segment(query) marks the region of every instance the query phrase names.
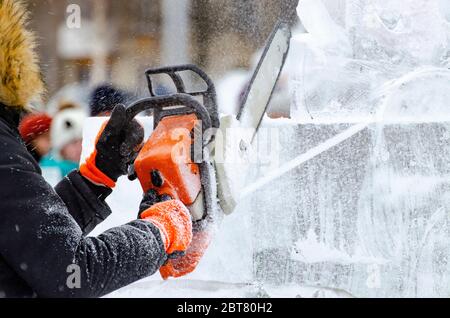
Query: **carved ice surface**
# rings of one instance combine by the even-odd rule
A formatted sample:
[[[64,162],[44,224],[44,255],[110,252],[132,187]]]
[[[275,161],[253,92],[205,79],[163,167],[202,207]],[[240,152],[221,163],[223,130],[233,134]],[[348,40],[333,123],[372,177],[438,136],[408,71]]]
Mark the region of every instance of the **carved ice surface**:
[[[282,285],[292,283],[309,286],[319,286],[343,290],[359,297],[374,296],[449,296],[450,270],[449,262],[450,250],[450,226],[449,222],[450,202],[450,149],[448,137],[450,133],[450,122],[434,123],[391,124],[384,126],[375,122],[354,136],[323,153],[270,184],[253,196],[247,206],[253,215],[256,279],[262,282]],[[304,124],[295,126],[290,130],[283,128],[282,143],[289,144],[301,154],[354,125],[350,124]],[[294,154],[284,154],[284,159],[291,160]],[[284,193],[272,194],[282,188]]]
[[[450,46],[449,2],[444,1],[409,0],[405,1],[383,1],[349,0],[331,10],[330,1],[302,0],[297,11],[308,33],[294,35],[290,59],[293,100],[292,108],[293,122],[290,127],[281,127],[281,149],[291,149],[283,154],[283,161],[289,161],[355,125],[363,123],[368,126],[343,142],[311,159],[265,187],[251,198],[248,204],[254,214],[255,234],[255,273],[258,281],[281,284],[296,283],[344,290],[358,297],[375,296],[403,296],[450,297],[450,291],[450,80],[449,60]],[[277,189],[283,189],[283,195],[274,195]]]

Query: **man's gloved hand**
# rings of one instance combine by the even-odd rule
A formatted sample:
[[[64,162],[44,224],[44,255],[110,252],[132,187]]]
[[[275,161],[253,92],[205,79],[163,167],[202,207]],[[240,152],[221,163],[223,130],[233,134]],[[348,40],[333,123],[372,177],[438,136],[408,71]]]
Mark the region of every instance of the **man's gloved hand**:
[[[169,256],[169,258],[184,253],[188,248],[192,241],[193,234],[192,231],[192,220],[188,209],[184,206],[182,202],[177,200],[171,200],[158,203],[143,212],[140,216],[141,219],[148,221],[160,229],[164,243],[166,252]]]
[[[183,250],[184,253],[173,253],[169,256],[169,260],[160,269],[160,274],[165,281],[171,277],[176,278],[182,277],[193,272],[201,261],[211,241],[211,231],[206,228],[192,230],[192,241],[187,250]],[[140,212],[138,218],[142,218],[145,216],[145,212],[152,208],[155,204],[167,202],[172,199],[168,196],[164,195],[160,196],[156,191],[150,189],[144,196],[140,206]],[[167,213],[170,209],[166,211]]]
[[[119,177],[127,174],[130,163],[135,159],[142,145],[144,137],[144,128],[135,120],[127,122],[126,109],[124,105],[117,105],[113,111],[109,121],[105,123],[97,137],[96,146],[95,150],[80,168],[81,175],[96,185],[105,186],[109,188],[114,188]]]

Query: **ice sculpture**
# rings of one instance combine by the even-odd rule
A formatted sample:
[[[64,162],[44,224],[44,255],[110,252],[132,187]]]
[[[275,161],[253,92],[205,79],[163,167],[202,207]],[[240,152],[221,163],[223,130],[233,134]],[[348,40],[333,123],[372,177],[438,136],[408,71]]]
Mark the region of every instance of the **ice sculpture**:
[[[358,128],[349,138],[325,150],[265,187],[249,203],[255,215],[255,273],[259,281],[281,284],[292,283],[342,289],[358,297],[375,296],[430,296],[450,297],[450,159],[450,72],[449,68],[450,44],[449,4],[442,1],[380,1],[350,0],[345,2],[344,12],[329,12],[325,2],[315,0],[302,0],[297,11],[308,33],[296,35],[290,59],[294,100],[292,110],[295,123],[283,128],[282,149],[296,149],[282,154],[285,163],[351,128]],[[279,187],[291,190],[280,200],[263,200]],[[346,17],[343,24],[333,19],[333,14]]]

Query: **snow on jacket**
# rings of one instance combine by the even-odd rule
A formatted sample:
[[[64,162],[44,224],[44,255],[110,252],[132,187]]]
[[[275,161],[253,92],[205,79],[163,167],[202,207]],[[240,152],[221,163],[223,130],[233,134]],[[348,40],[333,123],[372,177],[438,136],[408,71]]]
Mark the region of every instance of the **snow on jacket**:
[[[110,215],[111,211],[104,201],[109,191],[93,186],[78,173],[74,171],[53,189],[42,177],[38,164],[27,151],[17,129],[19,114],[14,110],[0,105],[0,292],[0,297],[99,297],[153,274],[163,265],[167,259],[159,230],[149,222],[139,220],[110,230],[96,238],[86,236],[89,232]],[[80,288],[72,288],[70,276],[73,272],[72,263],[80,269]]]

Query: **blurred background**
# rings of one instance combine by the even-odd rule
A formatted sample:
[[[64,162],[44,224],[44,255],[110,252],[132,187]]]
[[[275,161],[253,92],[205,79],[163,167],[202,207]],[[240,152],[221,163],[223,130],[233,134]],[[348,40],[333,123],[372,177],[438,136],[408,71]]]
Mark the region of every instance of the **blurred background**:
[[[213,79],[217,80],[233,69],[246,69],[251,66],[254,53],[261,47],[272,29],[278,17],[289,12],[295,15],[295,1],[290,0],[97,0],[27,0],[31,13],[31,28],[37,33],[39,40],[39,49],[44,77],[48,87],[49,97],[68,84],[79,83],[95,84],[109,82],[136,94],[145,94],[145,85],[143,73],[146,68],[171,64],[194,63],[204,68]]]

